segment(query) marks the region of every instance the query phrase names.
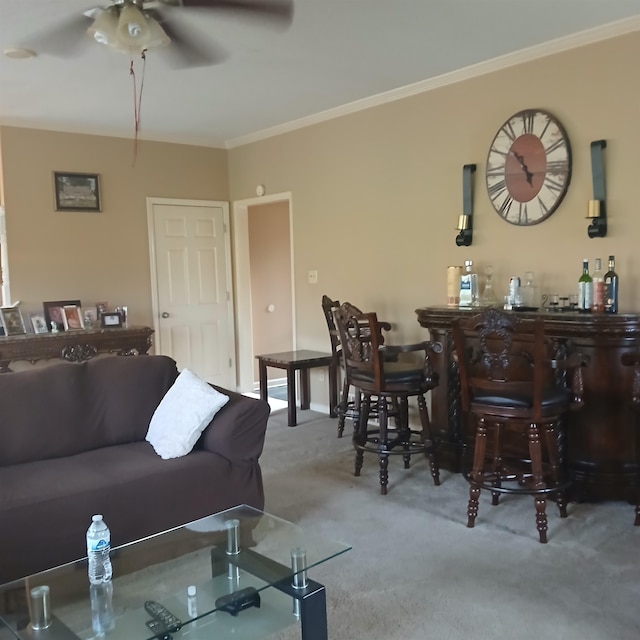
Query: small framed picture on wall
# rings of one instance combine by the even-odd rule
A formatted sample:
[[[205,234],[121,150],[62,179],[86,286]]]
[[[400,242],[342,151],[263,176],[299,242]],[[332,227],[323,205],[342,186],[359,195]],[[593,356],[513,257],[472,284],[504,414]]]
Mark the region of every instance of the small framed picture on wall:
[[[98,174],[85,173],[53,172],[55,211],[80,212],[101,212],[100,182]]]

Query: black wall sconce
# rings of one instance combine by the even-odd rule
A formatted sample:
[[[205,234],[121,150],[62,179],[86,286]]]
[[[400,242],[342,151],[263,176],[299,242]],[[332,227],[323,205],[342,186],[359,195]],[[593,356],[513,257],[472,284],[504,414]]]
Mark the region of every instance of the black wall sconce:
[[[457,228],[459,232],[456,238],[456,246],[469,246],[472,244],[473,230],[473,225],[472,221],[473,215],[473,202],[472,175],[476,169],[476,164],[467,164],[463,166],[463,214],[459,216]]]
[[[588,230],[588,238],[605,237],[607,233],[606,196],[605,176],[604,172],[603,151],[606,146],[606,140],[592,141],[590,146],[591,150],[592,179],[593,183],[593,199],[589,201],[587,218],[591,220]]]

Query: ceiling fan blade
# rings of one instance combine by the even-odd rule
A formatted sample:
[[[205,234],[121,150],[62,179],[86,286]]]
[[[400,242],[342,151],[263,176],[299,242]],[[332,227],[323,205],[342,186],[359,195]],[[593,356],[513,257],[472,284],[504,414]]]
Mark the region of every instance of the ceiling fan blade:
[[[226,10],[239,13],[246,15],[249,13],[260,14],[265,17],[270,18],[286,23],[290,23],[293,15],[293,4],[292,0],[179,0],[179,5],[188,8],[193,8],[219,10]]]
[[[47,53],[55,56],[66,57],[72,56],[77,53],[83,46],[89,42],[86,32],[92,22],[91,18],[82,14],[80,15],[71,17],[44,31],[37,33],[30,37],[27,44],[39,53]]]
[[[228,56],[225,50],[196,34],[192,28],[182,28],[174,19],[170,20],[158,12],[154,12],[153,15],[171,41],[164,51],[166,56],[172,59],[174,66],[181,68],[207,66],[219,63],[225,60]]]

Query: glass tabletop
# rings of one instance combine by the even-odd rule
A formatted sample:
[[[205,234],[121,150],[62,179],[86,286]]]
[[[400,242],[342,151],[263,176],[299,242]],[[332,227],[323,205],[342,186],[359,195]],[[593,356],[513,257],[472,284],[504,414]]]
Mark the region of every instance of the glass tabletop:
[[[85,558],[0,586],[0,640],[40,638],[63,640],[110,638],[121,640],[150,640],[164,635],[162,628],[154,626],[151,601],[158,603],[178,620],[166,638],[196,640],[213,637],[254,638],[263,637],[294,622],[290,597],[278,590],[278,585],[304,585],[308,570],[349,550],[349,546],[248,506],[242,505],[119,547],[112,549],[113,578],[110,584],[89,587]],[[48,614],[42,614],[42,586],[47,586]],[[45,623],[37,623],[39,617],[44,617]]]

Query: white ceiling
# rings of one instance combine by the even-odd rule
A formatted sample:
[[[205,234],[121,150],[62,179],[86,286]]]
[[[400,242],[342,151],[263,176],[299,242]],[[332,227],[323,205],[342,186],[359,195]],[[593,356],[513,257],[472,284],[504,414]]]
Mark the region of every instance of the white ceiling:
[[[216,13],[177,9],[194,30],[227,49],[228,59],[216,66],[177,70],[170,67],[160,51],[148,52],[141,111],[141,138],[217,146],[235,146],[301,120],[360,101],[416,83],[423,83],[457,71],[504,56],[503,62],[525,49],[538,53],[614,33],[622,27],[617,21],[632,18],[622,25],[623,30],[640,29],[640,0],[295,0],[293,24],[286,30],[273,31],[263,25]],[[133,130],[133,84],[127,56],[88,40],[79,56],[63,59],[44,54],[25,61],[0,56],[0,124],[129,137]],[[0,0],[0,49],[28,44],[30,37],[57,21],[96,5],[90,0]],[[143,73],[139,60],[136,64],[138,81]]]

